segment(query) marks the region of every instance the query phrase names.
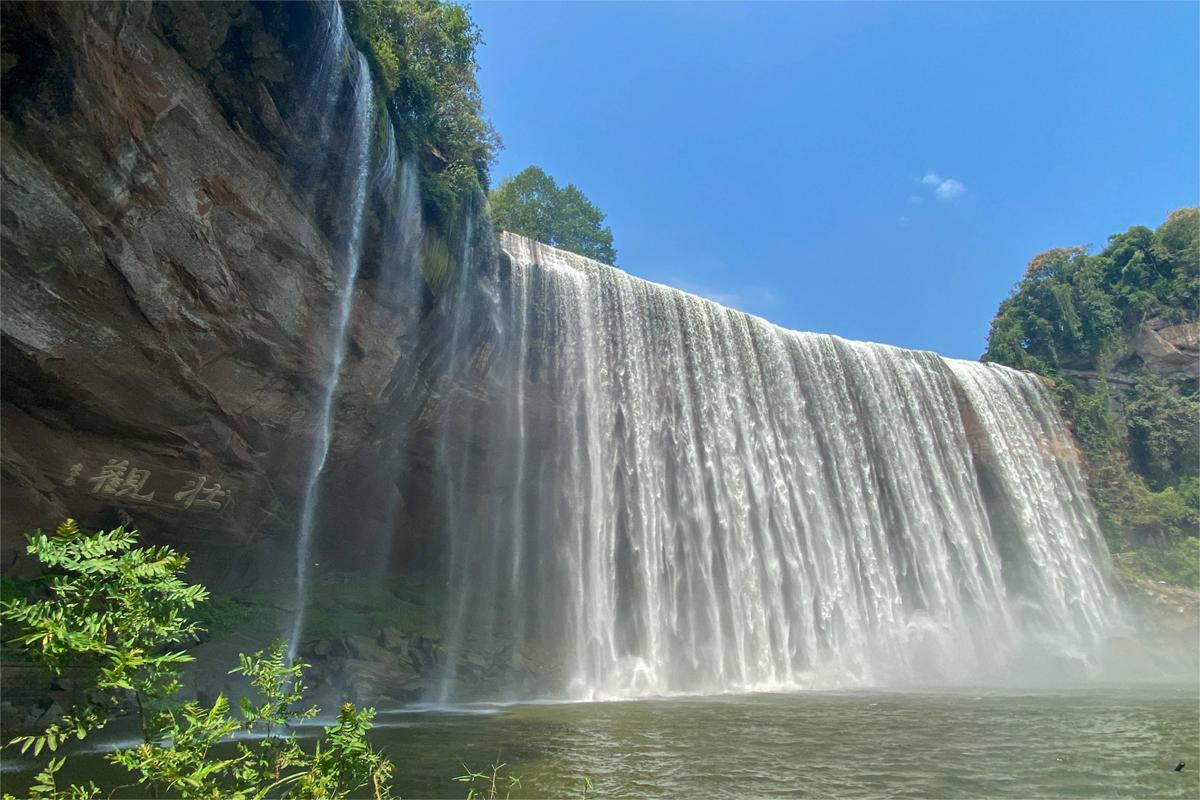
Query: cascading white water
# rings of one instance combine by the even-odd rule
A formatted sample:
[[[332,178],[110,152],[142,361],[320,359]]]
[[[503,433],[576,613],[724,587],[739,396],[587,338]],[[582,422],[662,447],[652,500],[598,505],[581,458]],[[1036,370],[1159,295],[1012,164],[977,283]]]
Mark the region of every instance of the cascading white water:
[[[350,45],[336,2],[331,8],[333,23],[328,49],[332,56],[321,63],[331,63],[344,52],[354,53],[356,72],[354,83],[352,127],[348,137],[348,149],[344,156],[344,168],[347,179],[342,197],[346,197],[348,222],[341,257],[344,276],[338,298],[337,313],[331,333],[332,351],[328,369],[322,387],[311,458],[305,480],[296,547],[296,607],[288,640],[288,661],[294,659],[303,631],[307,602],[312,542],[320,500],[320,482],[329,452],[337,389],[347,348],[348,328],[354,301],[354,291],[361,263],[365,213],[370,185],[371,154],[370,150],[373,101],[371,76],[365,57]],[[341,87],[341,78],[333,69],[324,79],[330,86]],[[391,165],[395,163],[394,143],[389,137],[385,158]],[[335,93],[330,105],[337,104]]]
[[[459,618],[480,615],[485,633],[506,617],[505,637],[564,655],[562,691],[578,699],[658,694],[1001,680],[1024,664],[1085,659],[1122,618],[1103,579],[1107,556],[1064,425],[1036,377],[995,366],[943,359],[937,355],[784,330],[759,319],[507,233],[501,243],[511,260],[500,383],[489,473],[447,477],[452,483],[502,486],[500,504],[474,525],[454,518],[451,571]],[[454,645],[442,700],[453,695]]]

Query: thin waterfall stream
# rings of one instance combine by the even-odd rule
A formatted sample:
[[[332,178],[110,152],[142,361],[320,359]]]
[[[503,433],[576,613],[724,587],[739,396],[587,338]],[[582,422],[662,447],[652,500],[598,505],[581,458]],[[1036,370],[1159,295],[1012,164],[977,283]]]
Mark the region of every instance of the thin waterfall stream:
[[[370,184],[371,154],[371,129],[373,113],[373,91],[369,67],[364,56],[355,49],[351,49],[356,58],[357,79],[354,85],[353,122],[347,156],[349,183],[345,196],[349,199],[349,222],[342,255],[344,278],[338,297],[337,314],[332,331],[332,353],[321,397],[311,459],[305,479],[296,548],[296,608],[288,640],[288,662],[294,661],[303,631],[308,599],[312,543],[320,500],[320,482],[329,452],[338,386],[346,354],[355,288],[361,264],[365,212]],[[336,30],[345,38],[344,25],[340,22],[340,8],[335,5],[333,13],[339,20]],[[389,137],[388,163],[395,164],[394,141]]]

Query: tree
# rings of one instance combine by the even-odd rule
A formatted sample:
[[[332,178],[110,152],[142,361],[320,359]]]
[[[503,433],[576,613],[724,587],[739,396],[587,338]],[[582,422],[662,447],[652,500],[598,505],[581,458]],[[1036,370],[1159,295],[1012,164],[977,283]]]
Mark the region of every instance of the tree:
[[[573,183],[560,188],[550,176],[536,166],[531,166],[514,176],[503,180],[489,195],[493,219],[497,228],[533,238],[539,241],[609,264],[614,264],[616,259],[611,229],[604,224],[605,217]]]
[[[86,664],[97,668],[95,687],[106,695],[70,712],[39,735],[16,737],[11,743],[40,756],[43,749],[54,751],[69,737],[83,738],[106,723],[120,708],[124,696],[133,695],[142,724],[143,742],[135,747],[115,750],[107,759],[134,774],[141,786],[184,798],[339,798],[354,794],[381,799],[390,797],[391,762],[366,742],[375,712],[345,704],[310,756],[288,729],[294,722],[315,716],[319,710],[293,708],[303,701],[302,663],[286,664],[282,641],[266,653],[240,657],[234,672],[246,676],[259,696],[257,703],[243,697],[238,720],[223,695],[210,704],[172,702],[180,688],[178,666],[193,658],[170,647],[191,639],[200,629],[187,615],[208,596],[203,586],[186,584],[180,576],[189,559],[168,547],[136,547],[138,533],[120,528],[88,534],[68,519],[50,537],[39,532],[29,537],[28,551],[52,572],[47,595],[37,599],[16,598],[0,604],[0,619],[17,629],[12,639],[56,675],[66,665]],[[58,788],[55,778],[66,758],[51,758],[28,791],[31,797],[83,799],[110,795],[93,783]],[[264,733],[257,743],[231,740],[237,731]]]
[[[359,0],[343,3],[350,35],[367,57],[374,75],[380,82],[399,144],[405,150],[423,153],[421,182],[426,218],[444,230],[453,224],[464,199],[485,192],[489,185],[489,167],[502,143],[484,116],[476,76],[476,50],[483,38],[464,4],[434,0]]]
[[[990,330],[985,360],[1035,371],[1051,379],[1063,414],[1070,422],[1086,462],[1089,484],[1103,528],[1114,551],[1137,545],[1139,558],[1120,562],[1136,566],[1148,575],[1195,582],[1195,569],[1177,570],[1170,566],[1197,546],[1184,542],[1200,536],[1200,512],[1195,501],[1200,484],[1196,460],[1197,437],[1195,421],[1200,410],[1200,394],[1193,379],[1170,383],[1152,374],[1131,357],[1142,323],[1153,316],[1171,322],[1195,322],[1200,306],[1200,207],[1175,210],[1157,230],[1138,225],[1111,237],[1103,251],[1093,255],[1084,248],[1056,248],[1034,257],[1013,293],[1002,302]],[[1134,382],[1131,389],[1114,388],[1106,378],[1115,370]]]
[[[54,749],[70,735],[81,739],[103,725],[129,694],[134,698],[146,742],[156,737],[156,716],[160,706],[180,689],[179,666],[194,659],[184,652],[170,649],[194,638],[199,627],[185,615],[209,595],[203,586],[185,584],[180,577],[189,559],[168,547],[134,548],[138,534],[120,527],[109,532],[82,533],[73,519],[67,519],[49,537],[39,531],[29,537],[28,551],[50,571],[49,597],[31,601],[16,599],[0,605],[0,616],[19,631],[13,640],[39,659],[51,672],[58,674],[65,665],[84,663],[98,666],[96,685],[105,699],[89,703],[48,728],[42,735],[17,738],[23,750]]]

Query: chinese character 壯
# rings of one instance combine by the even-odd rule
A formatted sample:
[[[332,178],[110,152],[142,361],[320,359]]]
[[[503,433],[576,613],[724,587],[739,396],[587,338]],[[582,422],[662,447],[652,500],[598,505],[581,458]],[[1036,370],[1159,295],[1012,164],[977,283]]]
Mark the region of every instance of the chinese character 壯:
[[[175,500],[181,502],[186,509],[197,508],[203,508],[220,509],[223,505],[217,500],[229,494],[217,483],[207,485],[207,476],[201,475],[194,480],[188,481],[184,489],[173,496]]]

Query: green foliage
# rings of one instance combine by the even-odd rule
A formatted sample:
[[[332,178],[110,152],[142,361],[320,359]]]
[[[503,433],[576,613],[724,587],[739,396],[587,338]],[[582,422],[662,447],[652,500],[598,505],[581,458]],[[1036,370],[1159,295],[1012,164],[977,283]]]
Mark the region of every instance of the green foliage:
[[[603,224],[605,217],[572,183],[560,188],[553,179],[538,167],[530,166],[515,176],[503,180],[489,195],[493,219],[497,228],[533,238],[544,243],[565,249],[608,264],[614,264],[616,259],[611,230]]]
[[[375,714],[374,709],[356,710],[352,704],[342,704],[336,726],[325,728],[325,741],[318,743],[309,769],[301,775],[296,796],[310,798],[345,797],[364,787],[370,787],[372,797],[377,799],[391,796],[388,789],[393,771],[392,763],[381,754],[371,749],[366,738]]]
[[[231,670],[231,674],[239,673],[249,678],[252,686],[258,691],[264,702],[255,708],[248,699],[243,698],[241,705],[242,714],[248,729],[260,724],[265,726],[267,738],[271,737],[275,728],[283,728],[293,721],[311,718],[318,713],[316,706],[299,712],[293,710],[292,706],[302,701],[306,687],[301,681],[302,670],[310,665],[297,662],[289,666],[285,662],[285,644],[281,641],[275,644],[268,655],[260,651],[251,656],[239,654],[239,665]]]
[[[0,603],[5,603],[23,598],[28,594],[28,583],[17,580],[5,575],[0,575]]]
[[[31,580],[16,579],[3,574],[0,578],[0,607],[9,602],[33,596],[45,582],[44,577],[40,576]],[[23,648],[0,643],[0,664],[34,662],[38,660]]]
[[[1065,417],[1069,420],[1086,461],[1090,488],[1112,549],[1138,548],[1144,558],[1135,561],[1160,573],[1192,544],[1183,541],[1200,535],[1200,493],[1197,489],[1200,405],[1194,382],[1179,384],[1136,370],[1132,389],[1116,386],[1105,377],[1128,353],[1142,322],[1151,315],[1173,321],[1196,320],[1200,298],[1200,207],[1175,210],[1155,232],[1139,225],[1112,237],[1103,251],[1093,256],[1082,248],[1058,248],[1034,257],[1013,294],[1002,303],[990,329],[986,359],[1050,376]],[[1192,576],[1192,567],[1170,573],[1180,579]],[[1079,371],[1099,376],[1090,383],[1076,376]]]
[[[404,635],[432,636],[440,632],[440,620],[444,618],[447,599],[445,584],[424,576],[394,575],[363,582],[361,576],[333,573],[322,576],[313,585],[304,632],[304,643],[366,635],[374,637],[383,628],[395,628]],[[283,587],[242,589],[235,594],[211,597],[193,616],[207,630],[203,638],[220,639],[235,635],[249,641],[271,641],[289,622],[287,607],[293,596]]]
[[[102,790],[92,782],[85,785],[73,785],[63,790],[57,788],[55,776],[65,764],[65,756],[55,759],[51,759],[43,770],[35,776],[34,782],[29,789],[29,797],[34,798],[60,798],[64,800],[88,800],[102,796]],[[5,794],[4,800],[9,800],[13,796]]]
[[[360,0],[342,3],[352,39],[367,56],[373,72],[383,88],[400,147],[423,154],[421,183],[426,215],[445,232],[454,222],[464,199],[485,192],[489,184],[489,169],[501,141],[484,118],[476,78],[475,51],[482,37],[464,5],[434,0]]]
[[[1081,382],[1057,377],[1054,382],[1055,393],[1066,418],[1070,419],[1075,437],[1087,456],[1104,457],[1118,444],[1118,423],[1113,414],[1109,401],[1109,389],[1105,382],[1090,390]]]
[[[248,676],[259,696],[256,702],[244,697],[240,702],[241,720],[233,719],[228,701],[220,695],[210,707],[192,701],[169,713],[163,727],[165,743],[147,743],[111,754],[110,760],[137,775],[140,785],[166,790],[183,798],[228,797],[345,798],[368,786],[370,798],[389,798],[392,766],[385,756],[373,750],[365,738],[374,717],[374,709],[357,710],[351,703],[342,706],[336,725],[325,728],[325,738],[316,743],[313,755],[308,755],[288,728],[317,714],[318,708],[296,709],[303,700],[304,688],[301,679],[305,664],[286,665],[284,644],[280,641],[267,653],[259,652],[251,656],[241,655],[235,672]],[[264,733],[257,743],[237,742],[230,748],[229,739],[237,731]]]
[[[223,597],[213,596],[195,610],[193,617],[203,631],[202,638],[213,638],[246,628],[260,622],[263,609],[239,596],[231,597]],[[279,630],[278,625],[273,630]]]
[[[240,720],[233,717],[224,695],[208,707],[197,702],[171,703],[180,688],[178,666],[192,657],[167,648],[194,637],[200,630],[186,615],[208,595],[202,586],[185,584],[180,577],[188,559],[167,547],[136,547],[137,532],[118,530],[85,534],[69,519],[50,538],[39,532],[29,537],[29,549],[51,573],[47,597],[32,600],[16,597],[0,605],[0,619],[18,629],[13,641],[25,647],[53,672],[81,663],[96,666],[96,687],[107,694],[74,709],[39,735],[15,737],[10,743],[34,754],[55,750],[69,737],[83,738],[109,721],[125,695],[134,696],[142,722],[143,744],[111,753],[109,760],[133,773],[143,787],[184,798],[347,797],[369,787],[369,797],[389,798],[392,764],[366,742],[375,711],[347,704],[309,756],[290,731],[292,724],[317,715],[316,707],[296,708],[303,701],[302,664],[287,664],[282,641],[267,652],[241,657],[232,672],[246,676],[259,697],[240,700]],[[52,757],[28,790],[34,798],[92,798],[102,794],[93,783],[58,788],[56,778],[66,759]],[[264,733],[257,743],[231,740],[238,731]]]
[[[520,778],[511,774],[502,774],[507,766],[504,762],[497,764],[493,763],[488,772],[473,770],[463,763],[464,774],[453,778],[454,781],[465,783],[468,787],[467,800],[509,800],[514,789],[520,788],[521,783]]]
[[[19,645],[56,675],[67,662],[97,666],[97,688],[106,692],[105,698],[65,716],[39,736],[19,737],[15,742],[37,754],[45,747],[54,750],[69,735],[82,739],[88,732],[103,725],[108,713],[129,693],[137,702],[145,738],[153,736],[154,707],[179,690],[179,666],[193,658],[170,647],[194,639],[200,628],[184,614],[208,597],[205,587],[187,584],[179,577],[189,560],[168,547],[136,548],[137,532],[120,528],[85,535],[69,518],[50,537],[39,531],[28,538],[28,552],[39,559],[51,576],[47,584],[49,596],[38,600],[14,599],[0,605],[0,618],[17,630],[8,640]]]
[[[1195,475],[1197,469],[1197,459],[1200,452],[1197,423],[1200,418],[1200,403],[1195,395],[1185,395],[1178,385],[1170,384],[1155,376],[1147,375],[1138,378],[1126,407],[1126,417],[1129,435],[1129,451],[1135,467],[1151,486],[1161,488],[1174,482],[1177,476]]]
[[[1192,537],[1184,537],[1172,542],[1169,546],[1157,548],[1144,548],[1134,551],[1118,554],[1114,557],[1123,572],[1141,578],[1189,587],[1200,590],[1200,538]]]
[[[1174,211],[1156,232],[1139,225],[1109,239],[1108,245],[1099,255],[1091,255],[1083,248],[1057,248],[1035,256],[1013,294],[1003,302],[993,322],[985,359],[1047,374],[1061,367],[1082,368],[1107,366],[1105,359],[1120,350],[1148,313],[1161,313],[1180,320],[1195,315],[1200,295],[1200,207]]]

